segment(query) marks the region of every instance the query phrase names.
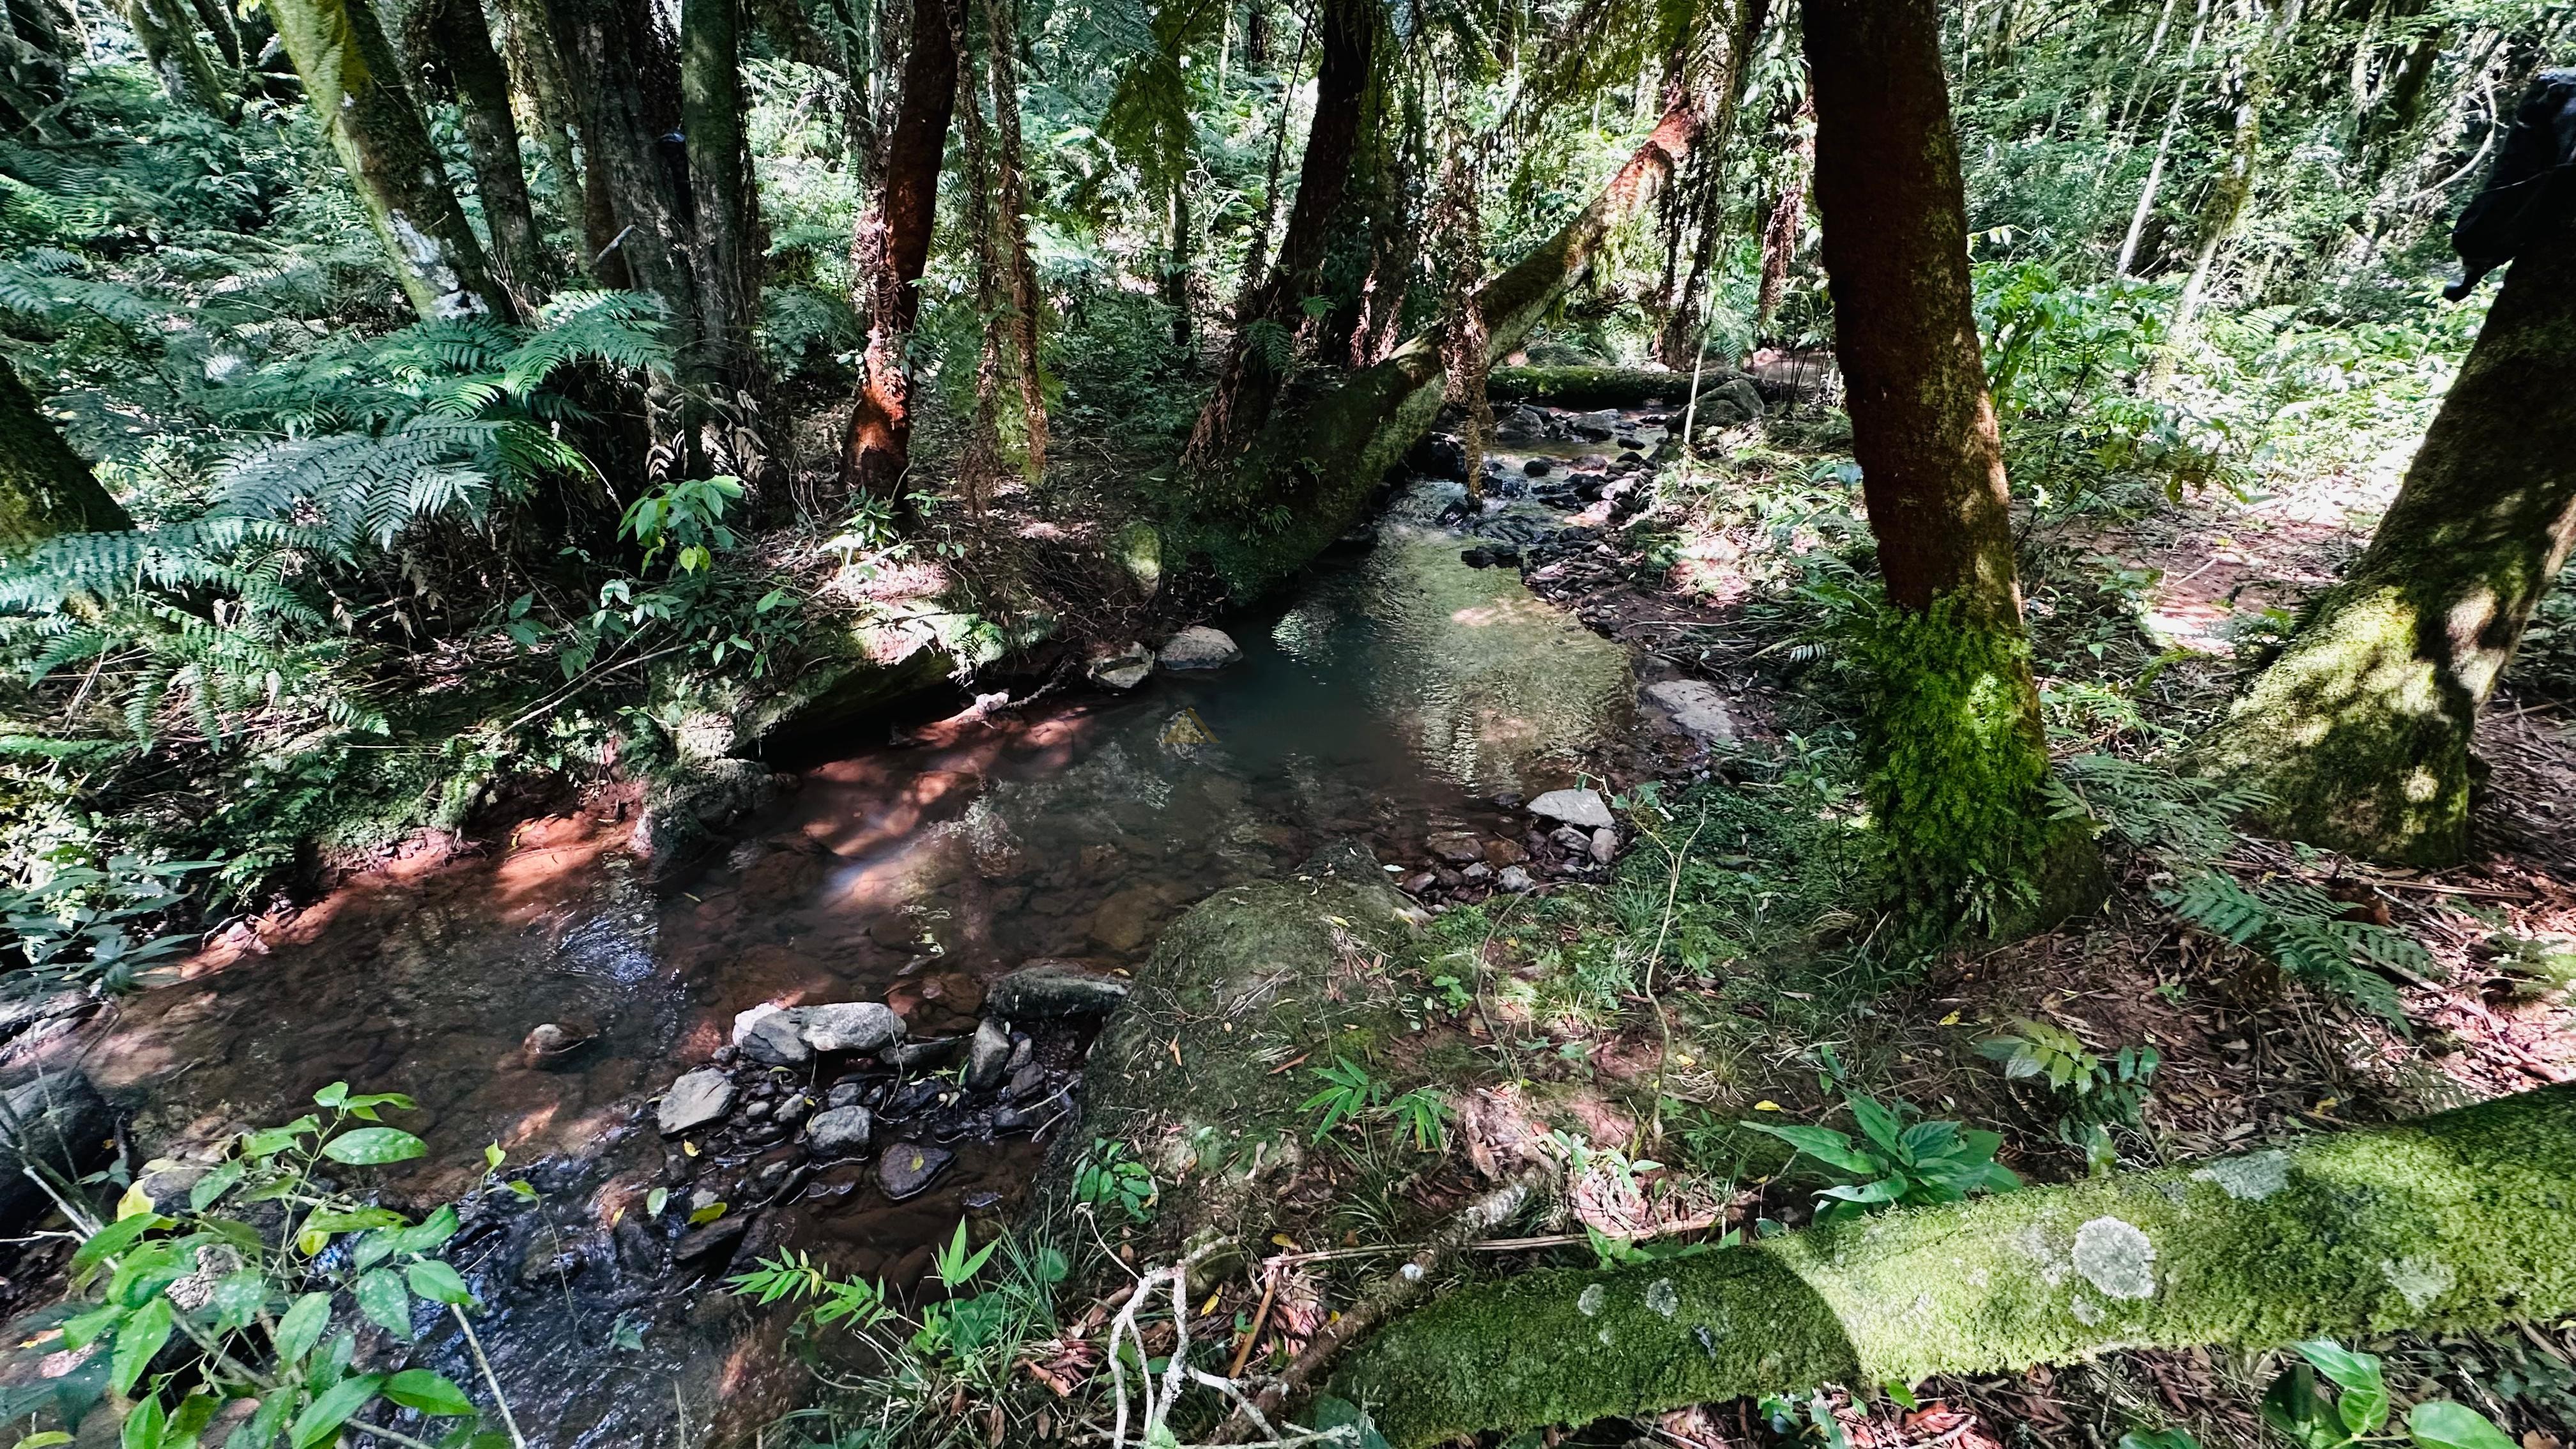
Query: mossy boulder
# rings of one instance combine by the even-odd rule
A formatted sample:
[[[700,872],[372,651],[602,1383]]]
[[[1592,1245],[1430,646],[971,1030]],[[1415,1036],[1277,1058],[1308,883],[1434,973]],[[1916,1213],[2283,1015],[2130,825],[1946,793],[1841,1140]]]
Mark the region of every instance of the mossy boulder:
[[[1360,1057],[1404,1028],[1397,985],[1384,963],[1410,943],[1408,909],[1365,848],[1343,841],[1321,850],[1287,880],[1228,887],[1195,905],[1168,928],[1091,1053],[1084,1078],[1085,1128],[1068,1139],[1080,1146],[1099,1136],[1122,1141],[1153,1170],[1163,1194],[1155,1229],[1177,1241],[1214,1230],[1252,1239],[1271,1231],[1272,1188],[1301,1160],[1309,1123],[1301,1105],[1315,1090],[1304,1064],[1329,1065],[1337,1055]]]
[[[2380,1130],[2323,1136],[2194,1166],[2110,1177],[1882,1216],[1693,1257],[1603,1271],[1543,1271],[1459,1292],[1388,1327],[1343,1366],[1332,1391],[1368,1408],[1391,1443],[1406,1447],[1482,1430],[1569,1424],[1826,1383],[1856,1386],[2076,1360],[2118,1347],[2273,1346],[2313,1336],[2482,1328],[2576,1311],[2576,1087],[2553,1087]]]

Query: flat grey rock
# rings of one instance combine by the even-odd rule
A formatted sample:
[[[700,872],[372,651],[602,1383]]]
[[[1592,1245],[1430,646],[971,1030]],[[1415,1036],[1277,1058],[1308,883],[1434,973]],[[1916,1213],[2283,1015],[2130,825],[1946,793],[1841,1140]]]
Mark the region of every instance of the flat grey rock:
[[[1607,803],[1597,791],[1587,788],[1551,790],[1531,801],[1528,808],[1533,814],[1587,830],[1611,827],[1616,823]]]
[[[1713,685],[1700,680],[1668,680],[1648,686],[1645,691],[1647,697],[1666,712],[1677,726],[1705,743],[1726,743],[1738,739],[1738,727],[1724,694]]]
[[[1094,683],[1113,690],[1124,691],[1133,689],[1150,675],[1155,659],[1153,652],[1138,644],[1132,644],[1118,653],[1089,661],[1087,675]]]
[[[1104,1015],[1118,1008],[1130,991],[1127,980],[1068,962],[1043,960],[1029,963],[1001,978],[988,989],[984,1005],[999,1017],[1019,1021]]]
[[[1532,889],[1534,882],[1526,870],[1518,864],[1504,868],[1499,874],[1497,885],[1502,891],[1514,894],[1524,893]]]
[[[1178,671],[1222,668],[1242,660],[1243,652],[1229,635],[1211,627],[1196,624],[1181,631],[1170,639],[1157,653],[1156,660],[1164,669]]]
[[[710,1067],[698,1069],[680,1077],[664,1095],[658,1109],[657,1120],[662,1135],[676,1135],[722,1120],[732,1109],[736,1096],[736,1087],[722,1070]]]
[[[753,1061],[774,1066],[796,1066],[811,1059],[812,1049],[804,1042],[796,1016],[773,1004],[764,1004],[736,1014],[731,1036],[733,1045]]]
[[[815,1115],[807,1125],[806,1136],[810,1148],[817,1157],[851,1156],[865,1151],[870,1143],[873,1127],[872,1116],[865,1107],[855,1105],[833,1107]]]
[[[873,1052],[902,1039],[906,1030],[902,1017],[883,1003],[839,1003],[793,1009],[789,1015],[795,1019],[802,1042],[814,1052]]]
[[[968,1048],[968,1061],[961,1083],[968,1091],[986,1091],[1000,1085],[1008,1066],[1013,1044],[1006,1026],[998,1018],[987,1016],[979,1025]]]

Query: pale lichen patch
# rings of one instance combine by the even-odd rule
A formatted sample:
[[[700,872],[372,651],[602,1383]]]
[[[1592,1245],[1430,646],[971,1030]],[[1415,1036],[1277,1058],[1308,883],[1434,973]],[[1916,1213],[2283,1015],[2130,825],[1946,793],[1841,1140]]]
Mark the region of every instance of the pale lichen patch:
[[[2450,1265],[2438,1259],[2421,1255],[2410,1255],[2393,1262],[2383,1262],[2381,1266],[2391,1283],[2413,1310],[2421,1311],[2448,1292],[2457,1283],[2457,1275]]]
[[[1577,1297],[1576,1304],[1578,1310],[1587,1317],[1596,1316],[1602,1311],[1606,1300],[1606,1289],[1598,1282],[1586,1286]]]
[[[2083,1223],[2077,1231],[2072,1255],[2076,1270],[2099,1291],[2114,1299],[2144,1299],[2155,1293],[2155,1247],[2142,1231],[2120,1218],[2104,1216]]]
[[[1669,1319],[1674,1317],[1680,1305],[1679,1293],[1671,1279],[1660,1279],[1649,1285],[1644,1295],[1646,1306],[1662,1317]]]
[[[2287,1183],[2291,1160],[2287,1151],[2271,1149],[2215,1162],[2192,1173],[2193,1180],[2215,1183],[2232,1198],[2242,1201],[2260,1201],[2281,1190]]]
[[[2071,1299],[2070,1310],[2078,1321],[2088,1326],[2093,1326],[2100,1322],[2102,1315],[2099,1307],[2090,1299],[2078,1293]]]

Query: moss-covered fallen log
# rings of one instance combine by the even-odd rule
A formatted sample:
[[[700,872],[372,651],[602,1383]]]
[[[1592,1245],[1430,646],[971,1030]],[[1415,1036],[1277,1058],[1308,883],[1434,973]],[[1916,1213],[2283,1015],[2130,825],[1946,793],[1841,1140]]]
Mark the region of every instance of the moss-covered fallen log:
[[[1863,1220],[1695,1257],[1604,1271],[1545,1271],[1459,1292],[1388,1327],[1336,1375],[1333,1392],[1367,1407],[1392,1444],[1408,1447],[1480,1430],[1567,1424],[1828,1383],[1855,1386],[2075,1360],[2119,1347],[2272,1346],[2312,1336],[2477,1328],[2576,1311],[2576,1087],[2553,1087],[2380,1130],[2333,1135],[2190,1167],[2128,1174]]]

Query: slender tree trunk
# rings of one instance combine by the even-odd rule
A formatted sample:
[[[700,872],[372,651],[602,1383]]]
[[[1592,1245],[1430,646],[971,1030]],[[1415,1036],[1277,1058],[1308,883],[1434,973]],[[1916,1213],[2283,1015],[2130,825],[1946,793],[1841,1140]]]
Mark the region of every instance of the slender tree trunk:
[[[553,173],[553,188],[559,204],[574,209],[564,214],[583,235],[586,246],[578,271],[587,274],[591,257],[609,242],[608,234],[592,238],[583,215],[584,171],[576,158],[574,138],[578,131],[580,109],[564,71],[561,56],[547,30],[540,0],[498,0],[497,8],[504,25],[503,53],[517,91],[529,98],[539,144]]]
[[[749,145],[744,123],[749,108],[741,80],[739,36],[741,0],[682,0],[680,72],[681,108],[691,214],[689,265],[694,277],[697,313],[689,370],[700,383],[724,393],[738,395],[754,389],[758,369],[753,337],[758,303],[761,252]]]
[[[1174,349],[1185,353],[1193,347],[1192,282],[1190,245],[1192,238],[1187,194],[1189,182],[1185,173],[1173,186],[1169,204],[1171,234],[1163,287],[1165,304],[1172,310],[1171,335]]]
[[[197,41],[195,15],[187,6],[168,0],[124,0],[119,9],[146,60],[174,102],[228,121],[238,116],[239,104]]]
[[[2344,579],[2313,602],[2285,652],[2256,678],[2194,755],[2203,772],[2257,787],[2271,797],[2258,816],[2275,831],[2313,843],[2421,866],[2456,862],[2467,849],[2471,798],[2470,750],[2477,717],[2510,661],[2534,607],[2567,560],[2576,519],[2576,392],[2533,384],[2576,371],[2576,231],[2563,230],[2513,263],[2473,346],[2369,547]]]
[[[2212,0],[2199,0],[2194,27],[2186,50],[2175,93],[2137,205],[2132,214],[2115,263],[2115,279],[2125,279],[2130,275],[2146,225],[2152,213],[2174,141],[2180,129],[2189,87],[2189,74],[2205,35]]]
[[[0,358],[0,555],[17,554],[48,538],[65,533],[120,531],[133,527],[129,517],[97,481],[88,463],[69,447],[6,362]]]
[[[1237,454],[1261,429],[1284,373],[1275,354],[1284,344],[1280,331],[1294,332],[1305,300],[1317,287],[1329,237],[1329,226],[1346,190],[1356,158],[1363,98],[1372,78],[1380,14],[1370,0],[1324,0],[1320,24],[1322,56],[1315,109],[1300,170],[1297,194],[1276,263],[1266,279],[1239,303],[1227,361],[1214,394],[1196,422],[1186,456],[1201,467]]]
[[[1804,36],[1817,120],[1814,184],[1857,457],[1890,611],[1862,647],[1876,693],[1870,718],[1873,811],[1912,890],[1994,928],[2055,901],[2030,898],[2028,887],[2064,871],[2071,890],[2082,871],[2045,802],[2046,749],[2028,657],[1997,427],[1985,382],[1973,309],[1964,194],[1941,57],[1938,0],[1804,0]]]
[[[2188,343],[2221,251],[2234,236],[2253,190],[2261,143],[2260,115],[2269,93],[2271,67],[2282,42],[2297,22],[2303,0],[2277,0],[2279,7],[2273,25],[2244,60],[2235,79],[2236,102],[2230,150],[2200,215],[2198,245],[2193,268],[2177,301],[2159,371],[2165,371]]]
[[[1041,295],[1027,227],[1028,204],[1015,57],[1019,34],[1018,0],[981,0],[991,48],[986,61],[995,118],[998,241],[1007,267],[1010,310],[1009,322],[1022,408],[1027,475],[1034,479],[1044,473],[1049,434],[1040,343]],[[1186,248],[1190,222],[1185,208],[1177,215],[1178,246]]]
[[[421,318],[435,320],[485,314],[505,319],[516,316],[509,294],[494,277],[401,74],[399,62],[370,0],[267,0],[267,6],[315,114],[322,122],[367,211],[397,281]]]
[[[542,301],[553,274],[529,198],[508,72],[495,47],[479,0],[430,0],[429,39],[454,86],[500,281],[524,302]]]
[[[1792,124],[1797,133],[1779,195],[1770,211],[1764,227],[1754,335],[1757,345],[1770,340],[1785,295],[1789,273],[1805,228],[1806,199],[1815,152],[1812,94],[1803,98]]]
[[[1001,473],[999,406],[1006,320],[1003,316],[1003,266],[993,213],[995,190],[989,133],[973,50],[964,16],[966,0],[956,0],[949,8],[950,35],[959,59],[955,123],[962,138],[964,225],[969,237],[975,285],[974,298],[981,334],[976,375],[975,400],[966,446],[959,461],[957,482],[972,517],[982,519],[989,491]]]
[[[239,24],[222,0],[193,0],[191,7],[197,22],[212,37],[225,65],[237,71],[243,66]]]
[[[869,282],[869,328],[861,382],[843,445],[843,480],[846,487],[897,500],[906,494],[912,419],[907,350],[919,307],[918,287],[931,246],[940,168],[956,96],[959,61],[940,0],[916,0],[894,122],[884,140],[877,191],[860,223],[860,250]]]
[[[700,314],[689,256],[691,206],[684,145],[669,139],[681,128],[681,104],[675,41],[648,0],[547,0],[550,32],[561,46],[577,103],[585,182],[585,231],[596,240],[592,270],[604,284],[634,286],[660,297],[685,341],[695,334]]]

